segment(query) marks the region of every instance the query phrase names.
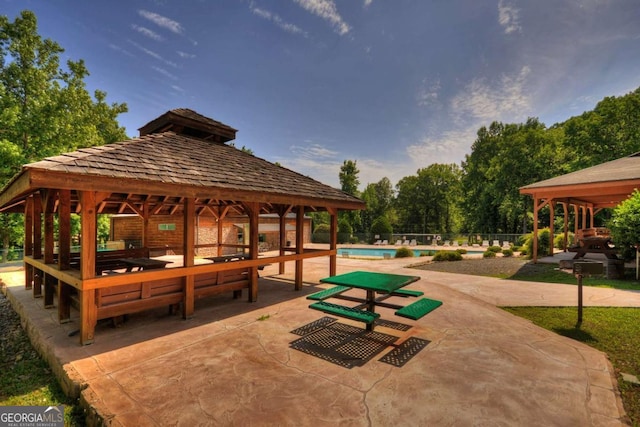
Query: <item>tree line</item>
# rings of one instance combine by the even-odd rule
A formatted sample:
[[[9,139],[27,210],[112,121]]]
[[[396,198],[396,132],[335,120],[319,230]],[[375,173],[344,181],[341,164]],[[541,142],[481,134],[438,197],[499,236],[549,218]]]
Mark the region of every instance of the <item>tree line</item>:
[[[381,234],[381,230],[407,234],[420,233],[455,234],[486,233],[525,234],[532,229],[532,199],[519,193],[519,187],[623,157],[640,151],[640,87],[624,96],[603,98],[592,110],[548,127],[536,118],[529,118],[523,123],[504,123],[496,121],[479,129],[470,152],[460,164],[433,164],[417,170],[416,174],[402,178],[394,187],[387,177],[376,183],[368,183],[363,191],[358,191],[358,177],[357,160],[345,160],[341,168],[340,179],[342,190],[363,199],[367,205],[367,210],[340,216],[339,228],[344,232]],[[549,216],[542,213],[540,217],[542,227]],[[596,217],[596,222],[605,220],[605,212]],[[318,215],[317,222],[322,224],[325,219]]]

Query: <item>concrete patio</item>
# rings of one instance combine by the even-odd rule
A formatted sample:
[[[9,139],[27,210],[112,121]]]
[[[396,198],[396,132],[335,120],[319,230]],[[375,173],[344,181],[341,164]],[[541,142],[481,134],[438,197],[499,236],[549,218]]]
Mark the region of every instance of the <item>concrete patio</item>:
[[[395,317],[390,309],[380,309],[383,318],[412,326],[406,332],[379,326],[375,331],[398,337],[397,344],[413,337],[430,342],[401,368],[379,361],[392,347],[387,348],[363,365],[349,369],[289,347],[300,336],[290,332],[324,317],[322,313],[309,309],[305,296],[326,287],[317,281],[328,274],[328,258],[305,260],[303,291],[293,291],[293,265],[287,265],[287,274],[279,276],[275,265],[264,268],[257,303],[225,296],[198,300],[194,318],[186,321],[164,309],[133,315],[118,329],[106,321],[98,323],[94,345],[79,346],[77,336],[69,337],[69,333],[77,329],[77,312],[71,323],[59,325],[56,310],[44,310],[41,299],[35,299],[24,288],[22,271],[0,272],[7,294],[37,348],[44,354],[65,388],[92,407],[94,421],[116,426],[213,425],[344,425],[348,426],[429,425],[484,425],[613,426],[626,425],[615,376],[605,354],[573,340],[558,336],[495,307],[505,305],[525,305],[576,306],[576,286],[530,283],[408,269],[408,259],[373,261],[338,258],[338,273],[363,270],[422,276],[408,288],[424,291],[427,297],[444,301],[441,307],[417,321]],[[640,307],[640,292],[585,287],[585,305],[624,306]],[[362,326],[339,318],[340,323]]]

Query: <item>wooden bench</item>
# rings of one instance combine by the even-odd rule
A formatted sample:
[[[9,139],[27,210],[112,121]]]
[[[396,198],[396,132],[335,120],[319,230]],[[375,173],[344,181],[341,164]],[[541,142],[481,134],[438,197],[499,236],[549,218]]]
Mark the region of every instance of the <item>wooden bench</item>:
[[[183,279],[179,278],[172,278],[149,281],[98,289],[96,291],[97,318],[102,319],[120,316],[150,309],[165,306],[169,307],[180,303],[183,298]]]
[[[396,311],[395,314],[399,316],[404,317],[415,320],[419,319],[437,308],[442,305],[442,301],[432,300],[427,298],[423,298]]]
[[[183,277],[177,277],[102,288],[96,290],[96,302],[98,314],[98,319],[102,319],[120,316],[150,309],[166,306],[172,309],[183,301],[184,293]],[[227,271],[197,274],[194,279],[194,298],[201,298],[232,291],[235,298],[240,297],[242,289],[249,288],[249,276],[247,267]]]
[[[307,296],[306,298],[312,300],[322,301],[331,297],[338,295],[351,289],[350,287],[344,286],[335,286],[328,289],[323,290]]]
[[[241,295],[242,289],[249,288],[249,268],[240,268],[238,269],[228,270],[219,272],[205,273],[196,275],[194,281],[194,293],[196,298],[203,298],[211,295],[215,295],[231,291],[234,293],[234,298],[237,298]]]
[[[308,307],[316,310],[357,321],[367,324],[374,324],[372,323],[381,316],[377,313],[374,313],[369,311],[357,309],[321,301],[312,304]]]

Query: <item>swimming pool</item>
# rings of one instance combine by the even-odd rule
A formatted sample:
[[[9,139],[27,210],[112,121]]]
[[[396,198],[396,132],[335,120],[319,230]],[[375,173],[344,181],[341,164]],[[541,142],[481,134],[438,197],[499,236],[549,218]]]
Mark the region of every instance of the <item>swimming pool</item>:
[[[352,256],[390,258],[394,258],[396,253],[396,249],[374,248],[338,248],[337,251],[338,256]],[[412,249],[414,257],[427,256],[433,256],[438,250],[418,249]],[[467,253],[481,253],[484,251],[471,251],[469,249]],[[441,250],[456,250],[454,249],[438,249]]]

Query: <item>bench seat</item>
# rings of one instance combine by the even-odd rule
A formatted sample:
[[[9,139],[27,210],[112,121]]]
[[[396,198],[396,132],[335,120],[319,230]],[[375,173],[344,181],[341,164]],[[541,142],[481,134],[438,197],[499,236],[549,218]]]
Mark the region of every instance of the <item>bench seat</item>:
[[[442,301],[432,300],[427,298],[423,298],[396,311],[395,314],[399,316],[404,317],[415,320],[419,319],[437,308],[442,305]]]
[[[317,292],[307,296],[306,299],[321,301],[342,293],[352,288],[345,286],[334,286],[334,287]]]
[[[424,295],[424,292],[420,291],[413,290],[407,289],[399,289],[391,293],[392,296],[411,297],[419,297]]]
[[[377,313],[357,309],[320,301],[312,304],[308,307],[310,308],[331,314],[368,324],[372,324],[380,315]]]

